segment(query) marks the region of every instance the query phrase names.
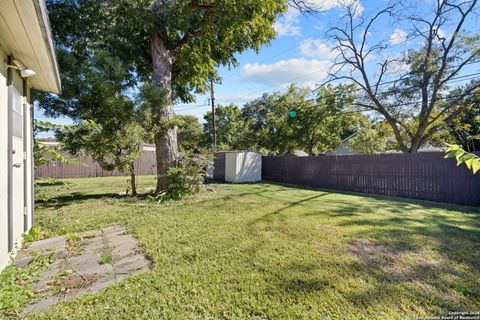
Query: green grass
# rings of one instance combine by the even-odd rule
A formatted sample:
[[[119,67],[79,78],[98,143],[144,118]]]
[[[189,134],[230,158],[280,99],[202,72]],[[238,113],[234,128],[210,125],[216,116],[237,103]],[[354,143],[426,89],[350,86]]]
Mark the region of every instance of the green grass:
[[[153,270],[135,277],[131,277],[99,294],[86,296],[53,308],[47,313],[29,317],[41,319],[332,319],[405,319],[446,314],[450,311],[480,311],[480,209],[434,203],[352,195],[263,183],[238,185],[212,184],[201,194],[179,202],[159,205],[149,203],[147,199],[136,202],[117,196],[124,190],[126,178],[69,179],[66,185],[41,185],[41,192],[57,199],[37,205],[36,220],[43,233],[49,236],[79,232],[114,224],[124,224],[137,238],[154,265]],[[144,190],[154,185],[154,177],[141,177],[139,187]]]

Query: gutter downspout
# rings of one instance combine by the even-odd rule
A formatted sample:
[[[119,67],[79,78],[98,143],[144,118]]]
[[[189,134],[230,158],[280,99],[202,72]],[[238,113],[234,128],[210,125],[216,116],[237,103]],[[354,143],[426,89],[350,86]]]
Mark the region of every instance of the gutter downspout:
[[[34,110],[33,95],[32,91],[29,92],[30,100],[30,104],[31,124],[32,132],[29,138],[31,142],[30,146],[31,172],[31,176],[30,180],[31,186],[31,194],[29,195],[31,199],[31,220],[30,225],[32,228],[34,224],[35,206],[35,182],[34,184],[35,174],[34,145],[34,131],[35,125],[34,114]]]
[[[13,204],[12,187],[13,179],[12,174],[13,166],[12,151],[13,147],[12,142],[12,117],[13,89],[12,91],[13,83],[13,69],[8,67],[7,72],[7,85],[8,89],[7,108],[7,152],[7,179],[8,183],[7,190],[7,210],[8,232],[8,252],[11,252],[13,249]],[[13,56],[8,56],[7,60],[9,65],[12,65],[13,61]]]
[[[23,231],[26,232],[28,231],[28,200],[27,196],[28,192],[27,181],[28,174],[27,161],[27,128],[28,124],[27,119],[28,110],[27,95],[27,79],[23,78],[23,99],[22,103],[23,111],[23,190],[24,194],[23,199],[23,222],[24,226]]]

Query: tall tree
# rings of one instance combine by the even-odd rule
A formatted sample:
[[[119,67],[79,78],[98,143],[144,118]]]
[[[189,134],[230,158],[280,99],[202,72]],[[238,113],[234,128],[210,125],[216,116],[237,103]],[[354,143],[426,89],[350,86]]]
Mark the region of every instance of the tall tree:
[[[242,139],[242,145],[246,146],[245,149],[261,151],[269,153],[271,152],[270,137],[269,135],[272,129],[270,126],[269,115],[272,115],[276,107],[276,103],[280,96],[280,92],[275,92],[271,94],[264,93],[261,97],[247,103],[246,103],[242,109],[242,117],[247,129],[246,133],[239,138]]]
[[[301,98],[296,109],[294,107],[292,111],[297,113],[296,117],[292,119],[293,131],[293,139],[297,138],[299,141],[299,145],[311,155],[315,155],[333,150],[340,144],[342,135],[344,131],[351,123],[351,113],[346,110],[352,104],[353,96],[349,86],[338,86],[336,89],[331,86],[325,86],[318,90],[316,99],[312,102],[306,99],[310,90],[300,90]]]
[[[246,104],[242,110],[242,117],[247,129],[246,134],[240,135],[240,139],[251,148],[273,154],[281,154],[299,149],[304,150],[313,155],[331,150],[338,145],[344,132],[350,125],[350,114],[343,112],[351,103],[353,97],[350,88],[345,86],[334,87],[326,86],[317,92],[317,96],[314,100],[309,98],[311,91],[305,88],[301,88],[295,85],[291,85],[286,92],[282,93],[265,94],[260,98]]]
[[[249,0],[232,1],[228,0],[179,0],[175,1],[159,0],[48,0],[53,27],[59,47],[65,49],[59,57],[65,60],[63,64],[69,67],[75,68],[75,63],[69,64],[68,59],[76,59],[77,55],[87,56],[100,48],[116,55],[130,67],[130,75],[145,82],[152,81],[163,93],[165,98],[152,109],[153,123],[170,122],[174,117],[172,105],[176,100],[190,101],[194,99],[192,92],[205,92],[208,88],[207,83],[210,75],[215,74],[215,67],[222,65],[237,65],[235,54],[248,49],[258,50],[276,36],[273,25],[278,15],[287,9],[287,1],[267,0],[263,1]],[[176,125],[165,130],[161,129],[154,133],[154,140],[157,151],[157,193],[168,186],[167,170],[175,164],[178,154]],[[163,124],[158,127],[164,128]],[[88,29],[83,31],[77,29]]]
[[[338,55],[331,71],[332,80],[350,81],[356,84],[361,94],[356,104],[379,113],[391,127],[400,149],[404,152],[415,152],[435,134],[445,123],[449,123],[465,111],[465,106],[459,103],[480,86],[480,81],[474,81],[457,95],[446,96],[444,92],[466,66],[480,57],[479,42],[480,38],[478,34],[471,35],[465,31],[466,24],[474,19],[478,8],[477,0],[437,0],[432,11],[427,11],[428,6],[410,1],[402,7],[403,3],[391,2],[383,9],[373,13],[371,17],[365,17],[361,6],[357,0],[346,1],[345,13],[340,23],[329,31],[330,38],[336,44],[333,49]],[[379,36],[376,27],[392,17],[400,17],[398,22],[412,30],[404,35],[403,41],[409,40],[415,45],[402,57],[391,54],[389,40]],[[370,63],[371,59],[379,59],[376,68]]]
[[[468,152],[480,151],[480,90],[477,90],[476,94],[468,97],[464,100],[460,102],[465,106],[466,111],[453,120],[450,124],[448,128],[456,143],[462,146],[462,148]]]
[[[362,119],[358,119],[360,123],[356,131],[349,140],[350,146],[354,151],[363,154],[381,153],[386,151],[390,148],[394,150],[393,146],[389,145],[388,140],[391,136],[391,129],[386,122],[375,123],[367,117],[363,115]]]
[[[216,121],[217,145],[217,150],[237,150],[242,149],[241,141],[246,132],[243,120],[241,116],[241,112],[239,107],[233,104],[224,106],[220,105],[217,106],[215,115]],[[203,128],[206,140],[206,145],[211,146],[212,144],[212,133],[211,135],[213,117],[212,116],[212,112],[208,112],[204,117],[205,122]]]
[[[178,126],[178,139],[179,149],[184,152],[192,152],[199,148],[203,147],[204,143],[205,137],[203,133],[202,126],[197,117],[190,115],[180,115],[176,117],[180,120]]]

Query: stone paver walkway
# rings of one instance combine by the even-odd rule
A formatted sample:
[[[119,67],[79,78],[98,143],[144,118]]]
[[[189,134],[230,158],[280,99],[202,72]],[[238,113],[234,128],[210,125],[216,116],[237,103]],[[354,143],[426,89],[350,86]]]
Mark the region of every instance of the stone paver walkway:
[[[90,231],[71,237],[59,237],[38,241],[33,243],[19,254],[15,261],[18,266],[25,266],[32,260],[34,256],[39,254],[52,257],[52,262],[47,270],[41,273],[39,280],[34,286],[34,290],[39,294],[39,299],[27,307],[27,312],[43,311],[56,303],[69,300],[83,294],[97,292],[124,278],[129,275],[134,275],[150,269],[150,263],[140,250],[136,240],[132,235],[128,234],[123,226],[114,226],[98,230]]]

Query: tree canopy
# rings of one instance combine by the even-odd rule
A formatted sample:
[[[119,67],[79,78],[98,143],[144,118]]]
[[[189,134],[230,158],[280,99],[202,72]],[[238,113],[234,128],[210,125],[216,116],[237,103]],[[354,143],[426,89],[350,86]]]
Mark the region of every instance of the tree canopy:
[[[223,65],[234,66],[238,63],[234,55],[249,49],[257,50],[275,37],[274,23],[278,15],[287,10],[287,1],[269,0],[262,1],[252,0],[205,0],[201,1],[183,0],[174,1],[152,0],[47,0],[57,48],[60,67],[63,71],[64,94],[60,97],[44,96],[40,104],[49,114],[56,115],[62,114],[81,119],[84,107],[77,97],[90,87],[89,66],[92,58],[104,51],[119,61],[122,67],[118,69],[118,93],[127,93],[142,83],[154,83],[164,94],[164,99],[151,107],[152,129],[163,129],[153,133],[157,152],[157,193],[168,187],[167,170],[174,166],[178,156],[177,129],[175,125],[163,130],[165,123],[170,123],[174,117],[172,105],[175,101],[193,101],[193,94],[207,90],[208,81],[216,72],[216,67]],[[163,93],[158,91],[157,97]]]
[[[337,24],[328,33],[331,41],[335,43],[333,50],[338,54],[330,73],[331,80],[350,81],[357,85],[358,94],[357,105],[377,113],[388,123],[397,142],[398,148],[405,152],[415,152],[423,145],[427,144],[438,131],[442,130],[467,109],[464,101],[480,86],[478,79],[474,79],[460,91],[448,95],[448,88],[466,66],[480,58],[480,35],[466,32],[465,27],[467,20],[473,21],[477,16],[477,0],[470,1],[442,0],[434,2],[434,10],[429,11],[421,4],[414,2],[389,2],[386,6],[367,17],[362,14],[362,10],[357,1],[345,1],[344,14]],[[391,44],[379,35],[378,26],[387,20],[407,26],[411,31],[406,37],[413,46],[401,55],[391,55]],[[449,35],[445,34],[441,29],[449,29]]]

